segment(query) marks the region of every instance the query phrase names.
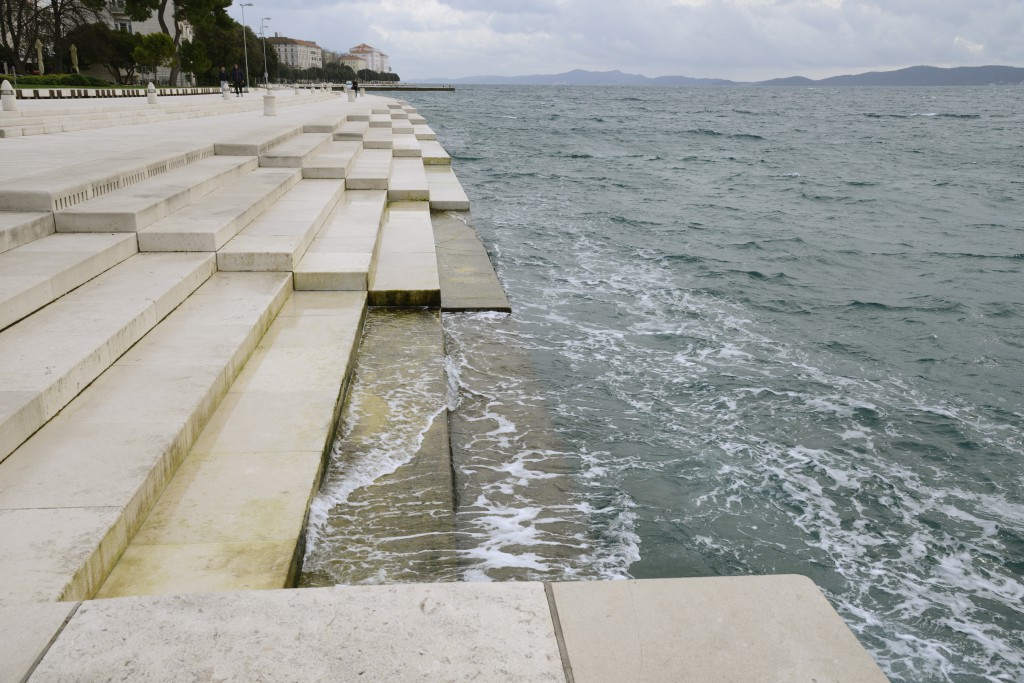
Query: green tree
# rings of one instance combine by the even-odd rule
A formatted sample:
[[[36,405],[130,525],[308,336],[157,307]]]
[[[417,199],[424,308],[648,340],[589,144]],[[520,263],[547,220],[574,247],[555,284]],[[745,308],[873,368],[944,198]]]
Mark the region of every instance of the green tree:
[[[78,47],[80,65],[102,64],[119,84],[127,84],[132,82],[138,65],[134,56],[135,49],[141,45],[142,39],[141,35],[110,29],[103,21],[79,27],[68,34],[67,40]]]
[[[175,56],[175,47],[173,39],[169,35],[162,33],[155,33],[142,36],[139,44],[133,51],[133,57],[138,64],[151,67],[155,75],[156,69],[161,66],[169,66],[176,61]]]
[[[171,38],[175,54],[178,54],[182,42],[181,21],[188,21],[197,33],[208,27],[228,18],[227,9],[233,0],[175,0],[173,12],[169,6],[169,0],[126,0],[125,11],[133,20],[141,21],[155,14],[162,32]],[[172,65],[170,80],[172,86],[177,85],[180,60],[176,60]]]
[[[197,74],[206,73],[210,71],[212,64],[206,52],[204,45],[197,41],[184,41],[179,47],[179,57],[181,62],[181,66],[185,71]]]

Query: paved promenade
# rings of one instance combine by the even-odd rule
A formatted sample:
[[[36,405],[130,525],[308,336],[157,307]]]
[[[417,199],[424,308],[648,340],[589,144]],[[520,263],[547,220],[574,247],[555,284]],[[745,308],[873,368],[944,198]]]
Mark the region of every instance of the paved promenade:
[[[387,97],[287,91],[276,93],[276,116],[265,115],[262,93],[224,100],[220,95],[179,96],[150,105],[134,100],[24,100],[0,117],[0,568],[0,681],[269,680],[881,681],[885,678],[811,581],[798,576],[571,583],[420,584],[293,589],[302,558],[309,504],[320,482],[356,357],[368,306],[507,311],[511,309],[472,225],[469,201],[432,129],[411,106]]]

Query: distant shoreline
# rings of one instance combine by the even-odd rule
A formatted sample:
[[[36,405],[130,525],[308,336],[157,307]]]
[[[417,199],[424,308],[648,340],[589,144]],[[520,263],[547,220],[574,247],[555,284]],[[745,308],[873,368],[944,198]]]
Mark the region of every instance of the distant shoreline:
[[[893,86],[920,87],[965,86],[971,87],[1024,85],[1024,68],[1010,66],[992,65],[990,66],[945,68],[928,66],[917,66],[897,70],[836,76],[817,80],[799,76],[748,82],[709,78],[694,78],[683,76],[664,76],[651,78],[640,74],[628,74],[617,70],[600,72],[576,70],[558,74],[518,76],[474,76],[462,78],[445,78],[413,79],[405,82],[412,84],[441,83],[455,85],[496,85],[627,86],[707,86],[711,87],[736,86]]]

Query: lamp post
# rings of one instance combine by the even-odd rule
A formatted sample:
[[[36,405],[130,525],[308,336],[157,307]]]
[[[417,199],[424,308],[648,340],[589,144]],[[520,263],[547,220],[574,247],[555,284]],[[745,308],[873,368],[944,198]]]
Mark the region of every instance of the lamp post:
[[[244,8],[247,6],[251,7],[254,4],[250,2],[248,3],[240,3],[242,14],[242,38],[244,54],[246,85],[247,91],[249,88],[249,70],[247,58],[247,42],[245,33],[246,27],[244,15]]]
[[[263,17],[261,20],[261,33],[263,40],[264,71],[264,80],[267,88],[269,91],[269,78],[266,54],[265,22],[270,21],[271,17]]]

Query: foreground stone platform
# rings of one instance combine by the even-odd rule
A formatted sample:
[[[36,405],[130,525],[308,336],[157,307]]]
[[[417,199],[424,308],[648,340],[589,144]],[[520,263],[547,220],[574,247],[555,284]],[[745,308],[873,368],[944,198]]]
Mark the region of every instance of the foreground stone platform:
[[[804,681],[867,683],[887,680],[808,578],[796,576],[561,583],[465,583],[364,586],[127,598],[55,605],[40,610],[0,610],[0,675],[4,680],[53,681],[574,681],[578,683],[666,681],[758,681],[762,683]]]

